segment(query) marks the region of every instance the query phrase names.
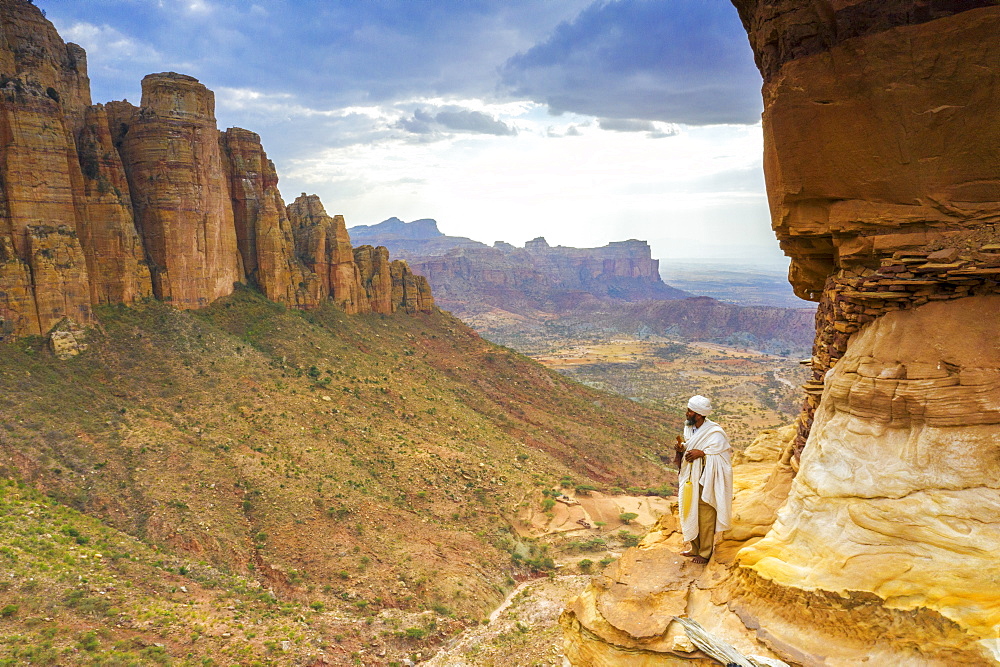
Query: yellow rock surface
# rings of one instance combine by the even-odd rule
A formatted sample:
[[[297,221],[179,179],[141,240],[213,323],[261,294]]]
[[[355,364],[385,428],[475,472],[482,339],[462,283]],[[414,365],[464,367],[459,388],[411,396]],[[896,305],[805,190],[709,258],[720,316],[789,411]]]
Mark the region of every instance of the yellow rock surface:
[[[1000,622],[1000,459],[996,456],[1000,427],[1000,345],[994,327],[1000,315],[1000,295],[928,304],[912,311],[887,314],[861,332],[832,374],[788,499],[771,533],[739,554],[741,563],[772,583],[807,591],[817,590],[842,595],[869,593],[889,610],[933,612],[985,649],[982,659],[1000,660],[995,648]],[[947,370],[947,377],[934,379],[877,379],[859,374],[858,369],[905,367],[910,364]],[[921,627],[917,625],[908,641],[921,642]]]

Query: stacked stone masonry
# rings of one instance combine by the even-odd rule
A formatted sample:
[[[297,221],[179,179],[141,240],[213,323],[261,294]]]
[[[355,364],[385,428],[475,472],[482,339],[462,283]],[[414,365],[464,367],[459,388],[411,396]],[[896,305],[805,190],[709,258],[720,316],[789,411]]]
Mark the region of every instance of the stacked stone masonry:
[[[813,418],[826,387],[825,378],[846,352],[851,337],[865,325],[888,313],[917,307],[927,303],[1000,293],[1000,243],[984,242],[980,239],[1000,238],[992,226],[982,229],[962,247],[898,251],[882,259],[877,267],[858,266],[842,269],[828,277],[816,315],[816,337],[811,361],[812,377],[803,387],[806,396],[798,422],[795,444],[796,455],[801,455],[813,423]],[[912,369],[907,377],[897,379],[926,379]]]
[[[216,125],[213,93],[192,77],[170,72],[145,76],[139,108],[125,101],[91,105],[86,53],[77,45],[64,43],[50,22],[28,0],[0,0],[0,265],[0,342],[26,335],[47,335],[68,320],[63,329],[93,324],[93,304],[130,303],[153,296],[181,308],[198,308],[232,292],[234,283],[251,283],[271,299],[296,308],[316,308],[328,300],[350,313],[430,312],[434,306],[427,281],[413,274],[404,263],[390,262],[384,247],[361,253],[379,274],[368,274],[358,265],[342,217],[329,218],[314,195],[310,205],[321,212],[322,220],[297,221],[298,207],[285,207],[277,188],[277,175],[256,134],[236,127],[220,133]]]

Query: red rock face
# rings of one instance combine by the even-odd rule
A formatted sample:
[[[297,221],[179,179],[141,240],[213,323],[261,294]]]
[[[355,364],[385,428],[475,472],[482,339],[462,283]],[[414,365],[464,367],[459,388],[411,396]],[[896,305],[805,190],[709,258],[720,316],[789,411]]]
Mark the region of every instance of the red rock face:
[[[172,73],[147,75],[143,80],[143,100],[138,113],[125,132],[121,144],[121,153],[130,185],[137,226],[141,233],[150,267],[155,296],[180,308],[202,307],[232,292],[233,284],[245,278],[238,248],[228,181],[224,172],[214,114],[214,95],[194,78]]]
[[[1000,95],[996,72],[1000,70],[1000,7],[988,0],[941,2],[889,0],[825,0],[807,3],[790,0],[735,0],[764,79],[765,170],[774,231],[791,262],[789,278],[798,296],[820,302],[814,358],[814,381],[810,384],[798,444],[804,446],[828,370],[847,352],[851,338],[863,325],[887,313],[927,302],[995,292],[996,282],[974,271],[990,271],[995,262],[990,248],[1000,240],[1000,125],[995,122]],[[960,265],[939,267],[926,262],[929,252],[949,248]],[[950,268],[966,275],[950,275]]]
[[[0,236],[0,342],[7,342],[20,335],[40,333],[40,327],[35,306],[34,289],[28,264],[20,258],[13,245],[11,235]]]
[[[84,112],[91,102],[86,53],[79,45],[63,42],[52,24],[44,18],[41,11],[22,0],[0,0],[0,31],[4,36],[4,42],[0,47],[0,72],[5,86],[13,82],[17,88],[28,87],[49,97],[58,103],[71,129],[77,130],[82,122]]]
[[[79,225],[79,234],[89,273],[91,302],[95,304],[110,303],[129,303],[152,295],[152,283],[141,240],[135,228],[130,192],[123,165],[112,140],[107,112],[100,104],[86,109],[83,126],[77,138],[78,155],[81,168],[82,186],[77,199],[82,209],[83,224]]]
[[[990,0],[968,0],[960,2],[833,0],[806,3],[789,0],[735,0],[764,78],[765,169],[774,230],[792,261],[790,278],[799,296],[818,301],[828,275],[845,265],[877,266],[880,258],[934,244],[958,245],[973,232],[1000,222],[1000,153],[995,148],[1000,140],[1000,126],[994,121],[1000,93],[995,74],[1000,66],[1000,9]]]
[[[322,295],[329,298],[348,313],[370,312],[371,308],[366,295],[361,286],[361,279],[352,249],[343,216],[329,217],[317,195],[303,194],[288,206],[287,212],[293,228],[296,253],[307,267],[318,276],[322,287]]]
[[[74,44],[64,44],[40,10],[26,0],[0,0],[0,341],[27,334],[46,334],[65,317],[82,326],[92,324],[91,304],[127,303],[152,295],[181,308],[198,308],[232,292],[234,283],[249,280],[273,300],[298,308],[315,308],[328,297],[348,312],[426,311],[434,304],[423,281],[400,268],[399,293],[394,302],[388,257],[378,257],[364,287],[342,216],[328,217],[315,195],[287,210],[277,189],[277,175],[256,134],[236,127],[221,134],[215,126],[213,93],[192,77],[173,73],[152,74],[144,78],[141,107],[123,101],[91,106],[85,51]]]
[[[394,305],[400,302],[402,298],[402,286],[397,287],[397,293],[393,294],[393,279],[388,251],[384,246],[373,247],[369,245],[363,245],[354,250],[355,260],[360,272],[361,284],[373,312],[387,314],[395,310]]]
[[[32,6],[31,11],[22,11],[18,3],[6,0],[0,4],[0,21],[5,39],[0,47],[2,74],[0,93],[0,171],[4,191],[0,195],[0,234],[4,237],[0,269],[0,328],[12,335],[45,333],[63,317],[72,316],[81,324],[90,324],[88,277],[77,234],[79,211],[75,193],[81,178],[72,131],[90,97],[83,50],[63,44],[50,24]]]
[[[228,176],[238,248],[248,280],[257,285],[269,299],[295,307],[310,308],[318,306],[324,294],[321,280],[295,256],[292,226],[277,187],[278,180],[274,165],[267,158],[257,134],[240,128],[229,128],[221,137],[225,172]]]
[[[89,297],[88,278],[85,258],[74,229],[61,225],[57,227],[42,225],[29,227],[28,244],[28,255],[35,287],[35,304],[43,331],[47,332],[65,317],[79,324],[89,324],[92,320]]]

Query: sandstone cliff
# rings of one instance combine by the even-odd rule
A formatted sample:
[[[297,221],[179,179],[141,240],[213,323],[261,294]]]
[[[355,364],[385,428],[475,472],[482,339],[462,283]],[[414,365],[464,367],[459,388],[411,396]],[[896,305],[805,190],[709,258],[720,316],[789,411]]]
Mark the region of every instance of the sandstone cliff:
[[[318,197],[304,193],[287,208],[294,230],[296,254],[308,268],[319,276],[324,293],[348,313],[371,312],[389,314],[401,309],[409,313],[430,312],[434,304],[426,278],[413,275],[404,261],[398,260],[390,262],[388,250],[384,247],[374,248],[366,244],[353,249],[343,216],[329,217]]]
[[[735,0],[764,78],[765,168],[774,229],[791,262],[790,279],[799,295],[819,301],[811,380],[799,424],[768,476],[744,477],[734,525],[709,568],[693,572],[673,556],[680,542],[666,523],[563,616],[569,651],[578,665],[676,664],[699,657],[672,640],[678,631],[671,617],[686,612],[745,651],[804,665],[971,665],[1000,664],[1000,605],[997,563],[1000,496],[996,452],[1000,429],[1000,345],[994,326],[1000,315],[1000,157],[995,110],[1000,102],[999,8],[992,2]]]
[[[297,308],[315,308],[329,297],[348,312],[429,312],[434,306],[427,284],[401,264],[367,293],[342,219],[329,237],[297,241],[294,226],[278,191],[275,170],[254,133],[234,127],[221,134],[216,127],[213,93],[192,77],[170,72],[145,76],[139,108],[125,101],[91,106],[86,54],[78,45],[64,43],[40,11],[26,0],[0,0],[0,321],[0,341],[23,335],[45,335],[66,318],[70,327],[92,324],[91,305],[130,302],[153,296],[180,308],[199,308],[232,291],[234,283],[248,281],[272,299]],[[317,231],[312,223],[298,226],[304,233]]]

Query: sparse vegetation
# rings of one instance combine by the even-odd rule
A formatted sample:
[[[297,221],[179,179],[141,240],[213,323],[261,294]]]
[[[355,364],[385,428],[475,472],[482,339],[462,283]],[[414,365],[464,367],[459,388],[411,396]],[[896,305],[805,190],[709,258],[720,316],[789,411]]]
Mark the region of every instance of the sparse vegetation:
[[[0,565],[17,576],[0,584],[0,617],[7,635],[26,639],[0,644],[0,660],[100,664],[200,664],[203,658],[226,664],[310,657],[322,636],[354,653],[373,638],[387,636],[387,660],[401,661],[416,640],[392,634],[413,626],[426,631],[420,645],[430,647],[487,613],[526,572],[553,572],[558,553],[539,543],[518,554],[503,545],[515,537],[495,521],[543,483],[551,485],[543,500],[555,502],[554,480],[565,479],[565,490],[595,485],[587,470],[645,488],[665,484],[667,473],[651,454],[668,433],[662,414],[572,383],[510,351],[485,343],[447,315],[424,317],[347,316],[331,308],[304,314],[271,303],[243,288],[201,312],[177,312],[157,302],[97,308],[101,323],[85,355],[58,363],[40,338],[27,338],[5,348],[0,381],[0,474],[13,481],[0,522]],[[51,618],[57,634],[44,638],[36,619]],[[584,465],[577,452],[583,444],[598,455]],[[490,369],[473,361],[482,353],[495,356]],[[436,627],[415,618],[434,613]],[[52,411],[52,396],[60,396],[60,410]],[[81,659],[61,658],[71,648]]]

